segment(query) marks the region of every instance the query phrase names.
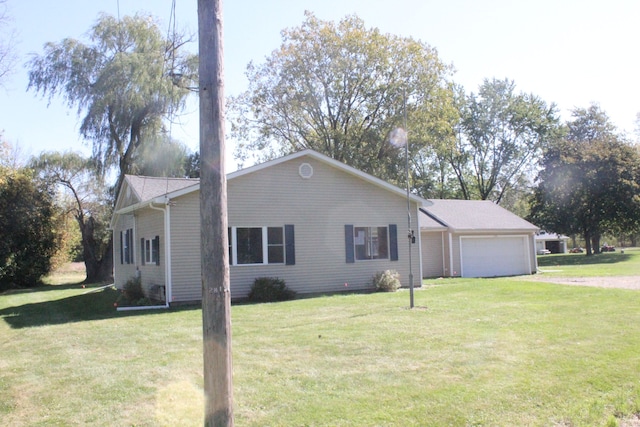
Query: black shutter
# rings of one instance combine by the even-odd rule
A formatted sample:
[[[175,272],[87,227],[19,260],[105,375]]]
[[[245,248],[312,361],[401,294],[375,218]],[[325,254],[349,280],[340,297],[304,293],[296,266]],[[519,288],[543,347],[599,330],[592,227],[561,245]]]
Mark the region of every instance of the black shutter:
[[[135,254],[133,251],[133,229],[134,228],[130,229],[129,238],[130,243],[129,244],[129,261],[131,264],[135,264],[136,263]]]
[[[130,265],[135,263],[134,254],[134,242],[133,229],[129,229],[129,261]]]
[[[124,246],[123,233],[124,232],[120,231],[120,263],[123,264],[124,262]]]
[[[155,258],[156,260],[156,265],[160,265],[160,245],[159,236],[156,236],[152,244],[153,247],[152,251],[155,252],[156,256]]]
[[[145,265],[145,240],[146,239],[142,238],[140,240],[140,247],[141,261],[141,265]]]
[[[397,229],[397,224],[390,224],[389,227],[390,261],[398,261],[399,257],[398,256],[398,252]]]
[[[346,224],[345,227],[345,245],[346,263],[355,263],[354,244],[354,236],[353,225]]]
[[[128,228],[125,232],[125,237],[124,235],[125,241],[124,261],[126,264],[130,264],[130,245],[129,247],[130,241],[130,231]]]
[[[285,241],[285,265],[295,265],[295,242],[294,229],[294,225],[284,225]]]

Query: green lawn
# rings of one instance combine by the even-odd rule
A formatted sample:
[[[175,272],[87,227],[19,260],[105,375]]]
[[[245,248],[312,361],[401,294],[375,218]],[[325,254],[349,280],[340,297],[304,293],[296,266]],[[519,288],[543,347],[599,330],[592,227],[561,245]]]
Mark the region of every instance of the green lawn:
[[[569,276],[633,276],[640,275],[640,252],[637,248],[629,249],[619,249],[615,252],[609,252],[587,257],[584,253],[580,254],[557,254],[541,256],[537,257],[540,270],[546,275]]]
[[[232,307],[235,419],[237,426],[569,426],[624,425],[621,420],[640,412],[640,292],[570,286],[507,278],[499,279],[433,279],[415,293],[416,309],[408,310],[409,292],[339,295],[305,299],[276,304],[236,305]],[[15,426],[189,426],[203,423],[201,313],[198,307],[144,312],[115,312],[116,291],[68,283],[0,295],[0,424]],[[577,255],[541,257],[541,268],[555,271],[548,274],[625,275],[640,271],[640,252],[628,251],[594,257],[598,264]]]

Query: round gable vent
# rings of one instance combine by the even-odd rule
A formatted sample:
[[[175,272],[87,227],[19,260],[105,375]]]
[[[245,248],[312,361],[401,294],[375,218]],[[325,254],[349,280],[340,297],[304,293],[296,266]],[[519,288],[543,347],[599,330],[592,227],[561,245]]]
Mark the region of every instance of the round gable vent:
[[[304,163],[300,165],[299,170],[299,174],[302,178],[307,179],[311,178],[313,175],[313,167],[308,163]]]

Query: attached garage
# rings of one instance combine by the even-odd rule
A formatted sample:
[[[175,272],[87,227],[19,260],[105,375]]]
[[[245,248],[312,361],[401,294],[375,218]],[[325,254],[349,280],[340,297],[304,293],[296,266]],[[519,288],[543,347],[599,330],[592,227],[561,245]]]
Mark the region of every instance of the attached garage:
[[[535,249],[535,234],[539,229],[534,225],[490,201],[450,200],[429,199],[420,210],[420,224],[422,261],[424,277],[492,277],[520,275],[537,273],[537,261]]]
[[[527,244],[527,236],[486,236],[461,237],[461,277],[486,277],[531,274],[530,256]]]

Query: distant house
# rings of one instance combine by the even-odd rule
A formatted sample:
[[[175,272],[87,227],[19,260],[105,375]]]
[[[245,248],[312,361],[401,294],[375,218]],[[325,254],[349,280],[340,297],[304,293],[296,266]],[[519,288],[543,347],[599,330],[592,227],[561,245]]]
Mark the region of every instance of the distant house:
[[[400,271],[402,286],[408,286],[409,256],[406,192],[381,180],[311,150],[307,150],[229,174],[227,190],[231,299],[240,299],[247,296],[256,277],[277,277],[285,280],[287,286],[301,295],[353,290],[373,289],[372,278],[377,272],[389,269]],[[171,303],[201,300],[200,202],[199,180],[143,177],[127,175],[119,194],[111,224],[114,240],[114,283],[120,287],[130,278],[140,276],[145,292]],[[420,237],[418,232],[412,253],[414,276],[420,279]],[[416,196],[410,196],[410,212],[414,222],[425,199]]]
[[[553,254],[566,253],[567,251],[567,243],[570,237],[562,235],[553,233],[549,233],[544,230],[540,230],[536,235],[536,252],[539,254],[549,253]]]
[[[535,235],[539,228],[490,201],[468,200],[440,200],[430,199],[421,207],[419,221],[420,225],[422,266],[424,277],[489,277],[532,274],[537,271]]]

